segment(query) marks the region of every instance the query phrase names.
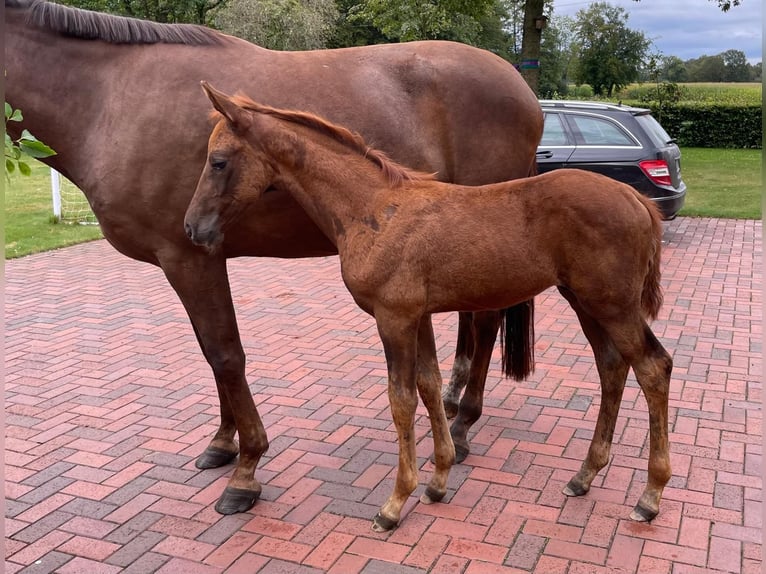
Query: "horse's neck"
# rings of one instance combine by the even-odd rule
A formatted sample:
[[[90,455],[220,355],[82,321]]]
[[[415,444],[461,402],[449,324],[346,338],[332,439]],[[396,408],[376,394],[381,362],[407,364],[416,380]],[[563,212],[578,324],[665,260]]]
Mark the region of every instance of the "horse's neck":
[[[103,58],[103,52],[94,48],[90,42],[65,39],[28,26],[23,25],[24,15],[22,11],[7,8],[5,31],[5,66],[6,72],[5,99],[15,108],[21,110],[24,117],[23,122],[9,122],[8,127],[10,134],[16,137],[22,129],[26,129],[55,150],[84,149],[88,143],[80,140],[76,146],[72,140],[81,136],[83,130],[76,127],[91,124],[106,104],[100,96],[103,83],[98,71],[104,67],[95,65],[97,58]],[[60,156],[50,158],[51,165],[76,163],[64,153]],[[83,49],[90,43],[90,50]]]
[[[384,177],[378,166],[355,152],[342,153],[313,142],[305,142],[306,152],[301,158],[300,166],[292,166],[290,191],[296,200],[318,226],[337,247],[341,248],[345,237],[354,225],[369,218],[378,195],[387,191]]]

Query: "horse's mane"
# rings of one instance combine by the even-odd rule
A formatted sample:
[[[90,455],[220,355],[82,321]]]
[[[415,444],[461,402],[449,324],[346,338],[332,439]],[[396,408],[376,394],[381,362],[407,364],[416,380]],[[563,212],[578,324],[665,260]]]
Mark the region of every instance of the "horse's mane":
[[[406,181],[428,181],[436,179],[436,174],[431,174],[411,169],[401,165],[391,159],[383,152],[369,146],[361,135],[346,128],[332,123],[314,114],[306,112],[280,109],[260,104],[241,94],[237,94],[231,98],[239,106],[247,110],[268,115],[312,129],[336,141],[349,148],[378,166],[393,187],[397,186]]]
[[[158,43],[200,45],[210,45],[221,44],[225,37],[213,30],[200,25],[186,24],[165,24],[135,18],[111,15],[62,5],[44,0],[5,0],[6,8],[27,9],[27,22],[34,26],[50,30],[66,36],[89,40],[99,40],[116,44],[153,44]]]

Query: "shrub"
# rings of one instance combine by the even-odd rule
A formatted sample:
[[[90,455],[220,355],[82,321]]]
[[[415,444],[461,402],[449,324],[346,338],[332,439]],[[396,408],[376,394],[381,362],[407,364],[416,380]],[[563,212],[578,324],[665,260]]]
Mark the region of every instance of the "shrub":
[[[668,133],[682,147],[725,148],[762,148],[762,105],[738,105],[734,104],[684,101],[680,102],[665,102],[662,106],[657,102],[631,102],[625,101],[624,104],[650,108],[654,116]]]

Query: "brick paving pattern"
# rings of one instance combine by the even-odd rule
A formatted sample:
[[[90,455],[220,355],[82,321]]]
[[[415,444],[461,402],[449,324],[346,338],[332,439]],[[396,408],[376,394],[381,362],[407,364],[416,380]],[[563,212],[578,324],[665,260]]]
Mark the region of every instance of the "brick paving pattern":
[[[648,447],[646,404],[631,374],[622,405],[611,460],[585,497],[567,499],[560,491],[585,456],[601,396],[592,356],[571,310],[554,290],[542,294],[537,301],[537,371],[520,385],[500,378],[498,349],[488,381],[484,414],[471,432],[473,453],[451,472],[446,503],[426,506],[416,502],[431,467],[429,425],[421,406],[416,423],[421,480],[398,529],[378,535],[370,530],[371,518],[391,490],[397,459],[396,435],[388,410],[385,365],[373,320],[357,309],[341,283],[337,258],[302,260],[241,259],[229,263],[235,302],[248,361],[248,377],[272,444],[255,474],[264,485],[262,498],[249,513],[222,517],[212,507],[233,467],[198,472],[193,463],[217,427],[218,407],[213,380],[178,300],[158,269],[125,258],[101,241],[6,262],[5,435],[5,573],[111,574],[316,573],[365,574],[563,572],[575,573],[638,572],[644,573],[761,572],[761,222],[681,218],[665,224],[664,281],[666,304],[653,329],[675,358],[669,411],[673,473],[658,517],[650,525],[633,523],[627,518],[645,483]],[[449,376],[455,341],[456,314],[434,318],[444,380]]]

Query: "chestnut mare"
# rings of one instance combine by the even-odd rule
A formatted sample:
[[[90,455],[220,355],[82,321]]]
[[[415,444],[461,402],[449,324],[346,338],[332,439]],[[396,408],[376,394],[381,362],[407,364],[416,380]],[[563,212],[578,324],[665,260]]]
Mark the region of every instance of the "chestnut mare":
[[[661,219],[654,206],[631,187],[593,172],[560,169],[540,176],[478,187],[459,186],[436,181],[432,176],[401,167],[366,145],[360,136],[311,114],[265,107],[242,96],[231,98],[202,83],[216,110],[221,114],[208,143],[208,159],[184,221],[191,240],[216,252],[222,246],[231,221],[244,209],[249,214],[264,205],[265,191],[275,188],[290,193],[338,248],[343,280],[359,307],[375,317],[389,371],[388,393],[399,440],[399,465],[394,491],[374,519],[375,530],[389,529],[398,522],[403,504],[417,485],[414,433],[414,418],[418,393],[428,410],[434,438],[435,472],[421,500],[428,503],[443,498],[454,451],[439,393],[441,385],[430,315],[436,312],[506,308],[529,299],[555,285],[572,306],[594,351],[603,396],[593,440],[583,466],[563,490],[568,496],[587,493],[597,472],[608,462],[613,433],[628,370],[632,368],[649,405],[650,445],[647,486],[630,516],[636,520],[651,520],[658,513],[662,491],[670,477],[667,409],[672,360],[645,321],[656,316],[663,300],[660,285]]]
[[[399,161],[457,183],[482,184],[529,175],[542,129],[542,114],[536,98],[510,64],[489,52],[450,42],[422,42],[306,52],[274,52],[206,28],[188,25],[165,25],[85,11],[42,1],[5,0],[4,40],[7,102],[23,111],[25,127],[59,153],[45,161],[83,189],[108,241],[122,254],[160,267],[185,307],[206,360],[214,372],[221,410],[220,427],[196,465],[201,469],[225,465],[240,454],[239,463],[216,508],[223,513],[245,511],[253,505],[261,488],[253,483],[253,469],[268,446],[267,436],[247,386],[243,351],[229,287],[226,258],[239,256],[310,257],[336,254],[336,249],[287,192],[276,190],[232,225],[220,250],[214,256],[191,244],[184,232],[183,218],[205,160],[205,142],[210,132],[207,100],[199,95],[198,81],[207,78],[230,90],[241,88],[273,105],[310,110],[352,127]],[[481,411],[484,382],[499,323],[498,312],[460,315],[457,352],[447,400],[454,406],[461,386],[468,384],[454,428],[463,438]],[[521,321],[529,323],[527,305],[521,305]],[[527,337],[523,324],[515,333]]]

